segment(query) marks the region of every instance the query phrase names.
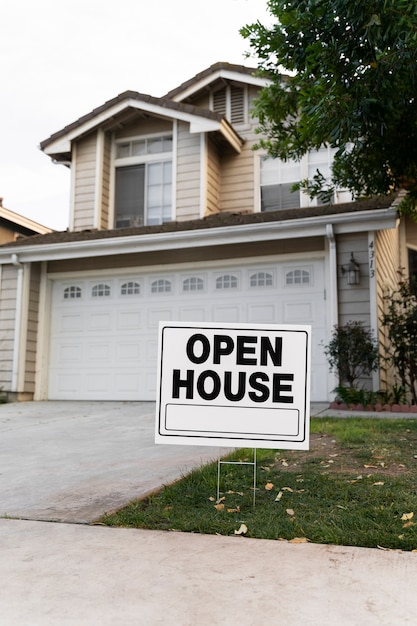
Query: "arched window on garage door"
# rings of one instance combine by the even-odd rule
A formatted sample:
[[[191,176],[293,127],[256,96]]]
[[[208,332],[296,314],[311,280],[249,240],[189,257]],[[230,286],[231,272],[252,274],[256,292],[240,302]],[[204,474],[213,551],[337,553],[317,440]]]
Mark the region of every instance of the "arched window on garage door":
[[[302,269],[294,269],[286,273],[286,285],[306,285],[310,284],[311,280],[311,274],[309,271]]]
[[[72,299],[81,298],[82,295],[82,291],[80,287],[73,285],[70,286],[65,288],[64,291],[64,299]]]
[[[140,294],[140,284],[134,281],[130,281],[121,285],[121,295],[136,295]]]
[[[216,289],[233,289],[237,288],[238,284],[238,280],[236,275],[230,274],[223,274],[225,275],[219,276],[216,280]]]
[[[92,289],[92,297],[103,297],[110,296],[110,291],[111,293],[110,287],[109,285],[102,283],[95,285]]]
[[[258,287],[273,286],[273,277],[271,273],[262,271],[252,274],[250,277],[250,287]]]
[[[166,279],[159,279],[154,281],[153,281],[151,285],[151,293],[162,293],[171,292],[172,290],[172,282]]]
[[[204,289],[204,282],[202,278],[198,277],[191,277],[183,280],[183,291],[200,291]]]

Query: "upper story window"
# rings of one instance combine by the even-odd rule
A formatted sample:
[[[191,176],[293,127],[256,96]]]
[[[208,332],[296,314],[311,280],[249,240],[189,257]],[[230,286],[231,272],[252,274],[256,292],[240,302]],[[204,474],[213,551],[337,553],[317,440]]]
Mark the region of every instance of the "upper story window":
[[[72,299],[81,298],[82,294],[82,292],[81,288],[77,286],[72,285],[70,286],[65,288],[64,293],[64,299]]]
[[[246,93],[244,88],[232,85],[228,85],[212,93],[212,107],[213,111],[225,115],[228,120],[233,124],[239,125],[246,123]]]
[[[172,135],[161,135],[150,137],[118,142],[116,146],[115,205],[115,224],[117,228],[133,226],[160,224],[171,219],[172,211]]]
[[[267,211],[282,210],[307,206],[312,203],[307,196],[298,191],[292,192],[294,184],[304,179],[312,179],[318,169],[325,178],[329,178],[331,173],[331,165],[335,151],[326,146],[318,150],[311,151],[299,161],[290,160],[285,162],[280,160],[267,157],[261,157],[260,173],[261,211]],[[320,204],[320,198],[313,202]]]

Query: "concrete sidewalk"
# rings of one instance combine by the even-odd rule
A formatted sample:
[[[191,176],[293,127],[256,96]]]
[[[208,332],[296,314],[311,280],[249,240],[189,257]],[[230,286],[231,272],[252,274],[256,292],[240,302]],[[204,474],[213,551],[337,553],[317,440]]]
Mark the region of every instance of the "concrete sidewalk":
[[[24,519],[0,519],[0,626],[109,626],[114,624],[140,626],[237,626],[290,625],[299,626],[393,626],[417,623],[417,554],[411,553],[249,539],[243,538],[86,526],[101,515],[176,479],[197,465],[217,458],[227,450],[200,446],[154,445],[154,403],[43,402],[4,405],[0,407],[0,514]],[[335,414],[325,405],[313,405],[312,416]],[[40,519],[79,523],[51,523]]]
[[[201,535],[15,520],[0,520],[0,623],[4,626],[156,626],[160,625],[191,626],[400,626],[417,624],[417,554],[366,549],[302,544],[231,537]]]

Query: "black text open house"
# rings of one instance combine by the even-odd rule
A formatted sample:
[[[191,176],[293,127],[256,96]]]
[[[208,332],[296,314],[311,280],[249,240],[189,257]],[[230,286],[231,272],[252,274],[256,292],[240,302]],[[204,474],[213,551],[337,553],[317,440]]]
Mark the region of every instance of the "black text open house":
[[[181,443],[243,447],[258,447],[308,449],[310,327],[219,324],[197,324],[174,322],[161,322],[159,338],[159,374],[156,437],[157,443]]]

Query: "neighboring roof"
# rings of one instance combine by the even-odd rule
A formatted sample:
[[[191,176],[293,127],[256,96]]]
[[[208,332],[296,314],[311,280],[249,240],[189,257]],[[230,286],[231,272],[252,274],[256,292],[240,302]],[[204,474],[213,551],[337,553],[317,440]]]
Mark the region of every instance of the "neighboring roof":
[[[52,229],[42,225],[28,218],[14,212],[2,206],[2,198],[0,198],[0,225],[28,237],[38,234],[44,235],[48,233],[53,233]]]
[[[40,148],[49,155],[59,160],[68,159],[71,148],[71,141],[89,132],[96,127],[107,125],[108,129],[120,122],[119,117],[130,113],[135,114],[139,111],[146,113],[188,121],[190,125],[190,132],[219,131],[233,146],[238,152],[243,142],[224,116],[209,110],[187,104],[176,102],[167,98],[159,98],[133,91],[125,91],[62,129],[40,143]],[[63,159],[59,159],[59,155],[63,155]]]
[[[186,221],[167,222],[160,225],[110,230],[88,230],[77,232],[54,232],[49,234],[34,236],[24,240],[0,245],[0,262],[6,263],[11,253],[16,253],[26,261],[53,258],[79,258],[85,256],[117,254],[124,254],[148,250],[169,249],[183,246],[223,245],[258,240],[311,237],[326,234],[327,224],[332,224],[336,232],[359,232],[367,230],[377,230],[396,227],[398,195],[391,195],[339,205],[311,207],[281,211],[245,214],[229,213],[219,213],[205,218]]]
[[[165,96],[165,98],[181,101],[194,94],[210,84],[221,78],[228,80],[242,82],[262,87],[266,85],[268,81],[257,74],[258,69],[224,62],[218,62],[209,67],[170,91]]]

